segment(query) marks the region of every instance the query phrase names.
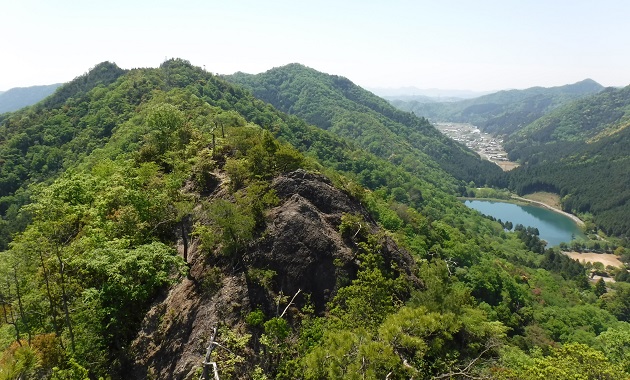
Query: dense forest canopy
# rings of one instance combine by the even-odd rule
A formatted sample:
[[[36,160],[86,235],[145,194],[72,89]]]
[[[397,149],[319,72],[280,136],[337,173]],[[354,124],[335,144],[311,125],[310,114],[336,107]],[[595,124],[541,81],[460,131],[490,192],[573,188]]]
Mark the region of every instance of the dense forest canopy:
[[[543,250],[535,232],[521,227],[515,234],[464,206],[457,198],[462,172],[448,173],[436,150],[470,159],[473,176],[488,175],[479,159],[463,148],[440,137],[425,120],[394,111],[342,78],[324,76],[335,85],[305,86],[321,74],[294,65],[287,67],[305,92],[322,91],[320,99],[340,102],[334,111],[301,95],[292,103],[331,123],[326,127],[280,111],[241,87],[176,58],[155,69],[122,70],[107,62],[61,88],[42,104],[2,116],[0,139],[3,245],[0,249],[1,378],[99,379],[156,378],[196,379],[203,374],[206,349],[214,337],[219,344],[212,354],[222,378],[280,379],[403,378],[584,378],[617,379],[630,377],[630,286],[626,269],[614,269],[618,283],[589,283],[589,268],[554,249]],[[402,135],[415,129],[416,136],[405,147]]]
[[[239,73],[227,77],[228,80],[244,85],[251,89],[256,97],[268,102],[280,110],[300,117],[308,122],[339,135],[350,139],[372,153],[406,167],[417,167],[420,163],[427,166],[416,170],[435,173],[438,168],[459,180],[466,183],[473,181],[481,186],[496,179],[501,173],[496,166],[484,160],[463,146],[445,137],[425,119],[398,110],[382,99],[354,84],[346,78],[325,74],[298,64],[291,64],[257,75],[250,75]]]
[[[521,192],[536,189],[541,183],[553,186],[563,197],[563,208],[574,213],[592,213],[595,221],[606,233],[623,236],[630,236],[630,207],[627,201],[630,197],[630,166],[627,161],[630,142],[630,87],[619,89],[609,88],[596,95],[573,102],[542,117],[509,137],[505,145],[511,159],[526,164],[511,174],[512,187]]]

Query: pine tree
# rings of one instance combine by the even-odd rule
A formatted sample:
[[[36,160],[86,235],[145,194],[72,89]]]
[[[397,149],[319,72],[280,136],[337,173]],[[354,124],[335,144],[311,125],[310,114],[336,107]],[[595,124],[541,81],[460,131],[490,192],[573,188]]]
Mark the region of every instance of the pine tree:
[[[601,278],[597,281],[594,291],[595,295],[596,295],[599,297],[606,293],[607,293],[606,285],[604,280],[605,279]]]

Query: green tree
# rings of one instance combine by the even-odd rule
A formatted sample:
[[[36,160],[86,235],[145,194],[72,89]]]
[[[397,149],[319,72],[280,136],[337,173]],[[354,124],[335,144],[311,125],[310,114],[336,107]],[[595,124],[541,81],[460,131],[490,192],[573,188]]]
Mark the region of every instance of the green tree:
[[[364,328],[354,331],[344,330],[326,331],[321,343],[310,352],[304,359],[304,378],[309,379],[357,379],[364,378],[369,379],[386,378],[389,373],[390,378],[401,378],[406,372],[399,357],[395,354],[393,347],[382,341],[377,341]]]
[[[583,344],[577,343],[568,343],[559,348],[554,349],[551,355],[540,358],[535,358],[533,364],[526,367],[517,373],[517,378],[528,380],[539,379],[560,380],[565,379],[588,380],[594,379],[611,380],[627,378],[630,374],[624,371],[620,366],[610,362],[603,353]]]
[[[607,291],[606,284],[603,278],[600,278],[596,283],[594,290],[595,295],[599,297],[600,297],[608,292]]]
[[[220,241],[223,247],[223,253],[230,255],[234,255],[252,239],[255,222],[253,216],[246,213],[235,204],[222,199],[217,199],[208,205],[208,215],[211,221],[213,227],[220,236]]]
[[[598,345],[605,354],[608,359],[612,362],[622,366],[625,371],[630,374],[630,324],[624,323],[614,327],[612,327],[599,335],[596,340]]]

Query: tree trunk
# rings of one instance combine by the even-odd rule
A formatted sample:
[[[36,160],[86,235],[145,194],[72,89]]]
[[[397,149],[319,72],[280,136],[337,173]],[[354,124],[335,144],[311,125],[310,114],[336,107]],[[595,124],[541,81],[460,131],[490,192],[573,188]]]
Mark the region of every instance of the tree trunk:
[[[16,295],[18,303],[20,318],[27,332],[29,346],[31,343],[31,334],[30,329],[27,322],[23,306],[20,288],[18,279],[17,274],[17,269],[14,265],[13,270],[13,274],[16,290]]]
[[[60,252],[57,251],[56,254],[59,264],[59,269],[61,285],[63,310],[64,308],[65,322],[69,333],[71,344],[71,350],[74,355],[75,349],[75,343],[73,330],[71,321],[70,316],[68,304],[68,298],[65,287],[65,267],[63,262],[61,258]]]
[[[62,349],[65,350],[64,344],[61,338],[61,332],[59,327],[57,323],[57,311],[55,305],[54,299],[53,299],[50,287],[49,274],[48,270],[45,264],[43,253],[41,251],[39,252],[40,260],[44,277],[47,297],[49,301],[49,305],[51,320],[56,337],[59,338],[60,344]]]

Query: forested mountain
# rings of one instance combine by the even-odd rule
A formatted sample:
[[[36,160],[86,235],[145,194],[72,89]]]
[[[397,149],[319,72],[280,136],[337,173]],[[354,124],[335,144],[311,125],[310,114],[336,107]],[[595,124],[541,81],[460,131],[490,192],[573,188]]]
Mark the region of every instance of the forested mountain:
[[[543,144],[551,142],[568,141],[584,142],[597,140],[613,134],[618,131],[627,127],[630,123],[630,86],[620,89],[608,88],[598,94],[567,104],[536,120],[510,137],[509,141],[516,145],[527,140],[527,144]]]
[[[551,188],[563,196],[563,208],[574,213],[592,213],[596,224],[609,234],[630,236],[630,142],[630,86],[622,89],[609,88],[596,95],[566,105],[537,120],[509,138],[505,145],[511,159],[520,161],[524,165],[510,174],[513,188],[521,193],[545,188]]]
[[[58,379],[189,379],[210,378],[208,361],[216,362],[221,379],[323,379],[358,378],[375,379],[496,378],[500,379],[581,378],[617,379],[630,377],[630,312],[630,286],[626,269],[618,269],[618,284],[590,286],[585,266],[552,249],[544,251],[536,235],[524,229],[515,234],[464,206],[450,193],[454,178],[444,177],[442,169],[417,161],[417,165],[440,175],[430,181],[402,164],[362,149],[359,143],[281,112],[241,88],[179,59],[166,61],[157,69],[122,70],[106,62],[58,91],[56,100],[2,116],[1,179],[14,185],[4,197],[12,198],[2,220],[6,224],[21,223],[0,253],[0,377],[11,379],[41,378]],[[34,158],[39,149],[57,149],[62,162],[47,169]]]
[[[476,98],[455,102],[425,103],[410,101],[393,100],[392,104],[398,108],[437,121],[465,122],[474,124],[486,132],[501,135],[509,135],[562,105],[583,97],[595,94],[604,88],[590,78],[576,83],[563,86],[547,88],[541,87],[535,87],[523,90],[509,90],[501,91]]]
[[[20,207],[28,202],[30,195],[28,184],[46,181],[62,171],[71,167],[79,160],[89,154],[96,148],[102,146],[109,138],[114,127],[130,118],[134,113],[133,103],[141,99],[129,100],[129,94],[124,99],[114,98],[111,94],[97,98],[86,94],[97,86],[106,86],[114,82],[124,71],[114,64],[105,62],[96,66],[89,72],[62,86],[52,95],[39,104],[14,114],[8,113],[0,115],[0,215],[4,216],[0,223],[0,249],[6,248],[11,234],[24,226],[28,216],[19,214]],[[89,103],[96,111],[87,108]],[[69,109],[60,109],[65,104]]]
[[[0,114],[3,113],[17,110],[24,107],[34,104],[52,94],[61,84],[51,84],[53,85],[34,86],[22,88],[13,88],[7,91],[0,92]]]
[[[226,78],[231,81],[246,86],[252,90],[255,96],[270,103],[282,111],[299,116],[308,122],[339,135],[350,139],[377,156],[387,159],[417,172],[426,173],[426,179],[436,181],[431,176],[438,167],[459,180],[467,182],[473,181],[480,186],[501,175],[500,169],[495,165],[481,158],[475,153],[443,135],[426,120],[398,110],[380,98],[354,84],[346,78],[325,74],[299,64],[292,64],[255,75],[238,73]]]
[[[604,89],[591,79],[570,85],[551,88],[536,87],[525,90],[503,91],[474,99],[453,103],[414,105],[407,103],[393,102],[399,108],[412,110],[418,114],[445,120],[465,122],[471,122],[487,132],[506,135],[504,147],[510,159],[522,165],[491,185],[508,188],[522,194],[543,190],[561,194],[563,209],[574,214],[592,214],[594,223],[605,232],[619,236],[630,236],[629,189],[630,168],[627,161],[627,156],[630,149],[626,128],[630,122],[630,88],[617,89],[611,88]]]

